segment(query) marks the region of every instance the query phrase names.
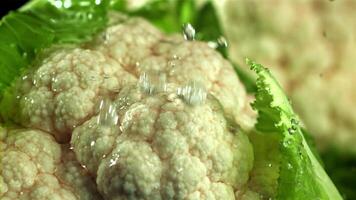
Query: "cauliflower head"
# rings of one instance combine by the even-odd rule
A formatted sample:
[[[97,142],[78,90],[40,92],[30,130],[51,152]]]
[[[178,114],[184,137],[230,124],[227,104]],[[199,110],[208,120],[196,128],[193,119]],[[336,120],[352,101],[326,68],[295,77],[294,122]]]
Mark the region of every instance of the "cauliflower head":
[[[177,35],[164,35],[145,20],[138,18],[120,19],[118,23],[110,26],[90,42],[79,46],[62,46],[50,48],[33,66],[7,91],[1,103],[7,107],[1,113],[5,121],[11,121],[28,128],[20,133],[19,139],[26,138],[36,144],[52,143],[43,150],[54,149],[52,154],[44,153],[45,156],[25,155],[30,152],[17,150],[12,154],[11,141],[15,140],[11,133],[5,140],[5,148],[2,159],[4,165],[2,180],[6,185],[6,189],[1,193],[4,197],[36,195],[43,199],[94,199],[98,198],[115,199],[259,199],[259,190],[253,189],[248,185],[254,161],[253,148],[245,131],[250,129],[255,123],[255,114],[250,107],[251,97],[246,94],[244,87],[236,75],[230,63],[204,42],[188,41]],[[20,162],[29,162],[18,166],[19,170],[13,171],[13,164]],[[32,148],[24,144],[22,148]],[[39,140],[42,135],[47,139]],[[9,180],[18,177],[18,181]]]

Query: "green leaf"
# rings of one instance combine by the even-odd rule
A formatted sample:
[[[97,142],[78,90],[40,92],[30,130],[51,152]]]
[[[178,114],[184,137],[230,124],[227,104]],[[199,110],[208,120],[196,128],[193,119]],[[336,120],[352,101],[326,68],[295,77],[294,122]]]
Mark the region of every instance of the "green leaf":
[[[263,198],[261,199],[274,199],[278,188],[279,171],[281,159],[281,157],[278,146],[281,136],[277,134],[266,134],[259,132],[254,131],[249,134],[249,138],[253,146],[254,154],[254,161],[253,168],[250,174],[250,179],[248,185],[252,190],[258,192]]]
[[[258,113],[258,120],[255,127],[259,131],[265,134],[278,134],[282,137],[279,146],[281,156],[279,184],[277,194],[277,199],[324,199],[337,200],[342,198],[332,182],[308,145],[303,135],[302,128],[298,123],[298,118],[291,106],[288,99],[280,86],[268,70],[261,65],[247,59],[247,63],[256,73],[258,77],[256,82],[257,88],[256,99],[252,106]]]
[[[208,2],[204,4],[200,10],[198,12],[197,16],[198,16],[193,25],[197,30],[197,39],[205,41],[210,41],[217,42],[218,46],[217,45],[217,50],[226,58],[228,57],[227,48],[228,47],[223,44],[219,44],[219,39],[224,39],[223,35],[224,35],[214,6],[212,2],[208,0]]]
[[[28,68],[37,55],[41,50],[54,44],[74,43],[78,43],[89,40],[93,34],[105,27],[106,23],[107,1],[102,2],[91,0],[82,0],[72,1],[59,0],[55,1],[45,0],[32,0],[18,11],[14,11],[4,17],[0,22],[0,68],[2,72],[0,75],[0,93],[11,84],[13,80],[19,76],[24,69]],[[66,3],[71,2],[71,4]]]
[[[248,73],[245,70],[235,63],[233,63],[231,62],[236,73],[241,81],[244,85],[247,92],[250,93],[254,93],[258,90],[257,89],[255,82],[255,79]]]

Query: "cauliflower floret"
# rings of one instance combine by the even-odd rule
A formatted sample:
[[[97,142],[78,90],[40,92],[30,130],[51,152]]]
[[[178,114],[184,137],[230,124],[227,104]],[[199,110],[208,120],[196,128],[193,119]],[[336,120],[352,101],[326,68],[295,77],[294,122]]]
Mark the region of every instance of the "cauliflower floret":
[[[99,95],[107,95],[119,90],[121,86],[135,79],[133,76],[121,69],[120,64],[114,60],[97,51],[93,51],[86,49],[72,48],[56,50],[52,53],[48,57],[38,64],[37,69],[23,76],[23,77],[16,86],[12,95],[13,103],[9,105],[8,109],[10,113],[3,113],[3,117],[12,119],[24,126],[28,127],[37,128],[50,132],[56,137],[57,141],[64,142],[69,141],[71,132],[74,127],[82,123],[94,113],[94,106]]]
[[[239,190],[248,180],[249,174],[252,167],[253,157],[252,147],[246,135],[233,129],[234,124],[228,124],[218,102],[212,96],[208,96],[205,102],[195,106],[187,104],[182,97],[176,95],[176,88],[169,84],[167,92],[148,94],[138,86],[125,86],[111,104],[118,110],[118,123],[106,124],[100,123],[99,116],[95,116],[84,124],[74,129],[72,140],[73,149],[80,163],[86,166],[91,173],[96,175],[96,182],[101,193],[108,199],[130,199],[134,198],[141,199],[235,199],[234,192]]]
[[[186,42],[183,37],[177,35],[169,36],[162,35],[157,29],[145,21],[141,19],[134,18],[123,24],[110,27],[103,33],[105,36],[103,40],[97,48],[101,51],[119,61],[126,70],[134,74],[138,77],[140,74],[155,71],[164,74],[168,82],[172,82],[183,85],[192,80],[198,81],[206,87],[209,92],[218,98],[226,113],[240,124],[244,128],[251,128],[255,122],[254,115],[246,99],[250,98],[246,94],[243,84],[239,81],[230,63],[226,60],[216,51],[203,42],[196,41]]]
[[[35,66],[33,71],[25,75],[13,88],[12,94],[5,98],[2,102],[7,109],[2,111],[4,118],[13,120],[27,127],[38,128],[53,133],[58,142],[68,142],[72,129],[84,122],[95,114],[95,106],[102,96],[111,96],[121,90],[122,86],[137,81],[142,74],[158,72],[165,77],[165,81],[182,85],[187,84],[191,81],[196,81],[205,86],[209,93],[213,94],[221,103],[228,117],[235,121],[244,128],[251,128],[254,123],[254,113],[249,106],[248,98],[242,84],[238,79],[231,65],[220,54],[203,42],[193,41],[187,41],[177,36],[165,36],[143,19],[134,18],[107,28],[95,41],[80,48],[64,48],[55,50],[45,59]],[[17,108],[21,112],[15,112]]]
[[[96,192],[95,183],[89,177],[75,160],[66,157],[73,158],[69,152],[61,152],[61,146],[57,144],[53,137],[47,133],[37,130],[31,130],[20,129],[9,131],[8,136],[4,141],[4,147],[0,152],[0,181],[1,185],[0,194],[1,199],[62,199],[68,200],[85,199],[100,199],[100,195]]]

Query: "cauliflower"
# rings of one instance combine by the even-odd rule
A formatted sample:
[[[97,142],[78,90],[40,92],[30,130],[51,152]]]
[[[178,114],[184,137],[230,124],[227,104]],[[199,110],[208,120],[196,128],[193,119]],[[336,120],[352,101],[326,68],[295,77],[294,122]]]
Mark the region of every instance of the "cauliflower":
[[[214,98],[208,96],[205,102],[198,106],[192,106],[186,103],[176,94],[173,86],[165,92],[149,95],[142,92],[139,86],[128,86],[123,88],[111,103],[118,108],[118,124],[106,124],[98,123],[100,115],[94,117],[74,130],[71,143],[80,163],[86,166],[92,174],[96,174],[98,187],[104,197],[115,199],[212,199],[235,199],[234,194],[248,181],[249,173],[252,167],[253,157],[252,147],[246,135],[232,129],[226,120],[219,104]]]
[[[95,106],[98,96],[103,95],[108,95],[120,89],[121,85],[134,80],[133,76],[122,69],[118,62],[100,52],[87,49],[73,48],[66,48],[57,50],[39,63],[35,70],[23,76],[16,88],[10,101],[15,103],[9,106],[10,113],[3,115],[6,119],[10,115],[14,121],[25,126],[40,129],[52,133],[59,142],[69,142],[72,129],[82,123],[95,112]],[[19,108],[19,113],[15,108]]]
[[[8,136],[1,142],[0,161],[1,165],[0,176],[1,187],[0,192],[1,199],[63,199],[67,200],[84,199],[100,199],[100,196],[96,189],[94,182],[74,158],[73,152],[57,143],[52,136],[42,131],[31,129],[12,129],[7,132]],[[3,128],[2,132],[6,132]]]
[[[68,142],[72,131],[76,126],[80,125],[95,114],[95,105],[99,104],[100,96],[111,96],[118,92],[125,85],[136,82],[143,73],[154,74],[158,72],[165,77],[166,81],[184,85],[192,81],[196,81],[205,86],[208,92],[216,96],[224,107],[225,112],[245,128],[251,128],[254,123],[254,115],[247,102],[249,98],[246,94],[244,87],[236,77],[230,64],[206,44],[201,42],[186,42],[179,36],[165,36],[143,19],[133,18],[124,23],[110,27],[96,40],[99,45],[90,46],[86,48],[62,48],[54,50],[48,57],[38,63],[33,71],[26,73],[13,88],[10,97],[2,101],[7,103],[6,110],[2,110],[2,115],[6,120],[10,119],[24,126],[36,128],[52,133],[59,142]],[[21,112],[15,112],[17,107]]]
[[[30,155],[26,160],[26,154],[11,157],[10,148],[4,151],[4,174],[22,156],[26,164],[22,165],[22,174],[17,177],[26,179],[17,182],[21,185],[13,189],[10,178],[16,175],[8,174],[3,180],[9,189],[2,196],[22,194],[26,196],[26,191],[38,191],[36,182],[58,182],[50,188],[60,188],[64,196],[58,198],[69,199],[81,198],[93,199],[99,197],[93,188],[97,188],[101,195],[107,199],[259,199],[258,191],[252,191],[247,185],[254,160],[253,148],[248,137],[241,129],[250,130],[255,122],[255,114],[249,105],[252,98],[246,94],[244,87],[235,74],[231,65],[217,52],[205,43],[197,41],[186,41],[179,35],[166,36],[146,21],[139,18],[129,18],[120,23],[109,27],[90,42],[77,47],[69,46],[55,47],[47,51],[48,56],[39,61],[14,84],[2,101],[7,107],[2,113],[3,118],[29,128],[42,130],[25,131],[21,136],[32,139],[35,144],[43,134],[53,144],[46,148],[56,149],[52,156],[45,154],[46,157]],[[42,177],[41,165],[31,156],[49,162],[46,177]],[[56,142],[67,144],[69,140],[75,157],[68,148],[60,147]],[[44,193],[38,192],[32,195],[56,195],[56,192]],[[96,186],[92,187],[91,179],[85,173],[96,179]],[[76,159],[84,169],[77,169]],[[12,136],[5,140],[6,145],[11,146],[9,142]],[[56,141],[49,135],[44,130],[55,137]],[[65,156],[61,159],[61,151]],[[53,177],[50,181],[47,175]]]
[[[165,35],[142,18],[129,18],[115,13],[108,25],[90,41],[79,45],[57,45],[42,52],[27,71],[6,90],[1,101],[1,115],[7,125],[14,123],[25,128],[21,129],[9,128],[9,134],[0,134],[1,182],[0,198],[6,199],[172,199],[251,200],[277,198],[309,198],[342,199],[308,147],[299,126],[294,123],[297,119],[283,92],[268,71],[256,63],[248,62],[260,78],[257,82],[258,92],[253,105],[259,115],[256,126],[256,113],[250,106],[252,97],[247,94],[244,87],[237,77],[231,64],[205,42],[191,40],[187,41],[178,35]],[[296,134],[289,134],[291,129]],[[307,191],[305,186],[312,188]]]
[[[317,144],[322,150],[329,146],[335,146],[342,150],[356,152],[355,145],[351,142],[356,140],[355,128],[356,120],[355,115],[356,111],[353,103],[354,91],[351,87],[355,81],[352,76],[355,72],[354,67],[356,60],[353,54],[356,50],[355,35],[356,30],[354,24],[355,14],[354,10],[356,5],[353,0],[341,1],[323,1],[319,0],[311,1],[300,0],[296,1],[284,1],[276,0],[273,4],[256,1],[237,1],[227,0],[220,11],[225,30],[230,43],[230,56],[235,62],[240,63],[247,57],[259,60],[271,69],[286,90],[302,119],[316,139]]]

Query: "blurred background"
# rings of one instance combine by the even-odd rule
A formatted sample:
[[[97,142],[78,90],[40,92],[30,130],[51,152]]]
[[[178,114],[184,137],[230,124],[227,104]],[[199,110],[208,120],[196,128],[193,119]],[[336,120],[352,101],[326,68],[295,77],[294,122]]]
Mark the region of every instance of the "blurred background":
[[[294,108],[313,137],[323,160],[326,169],[346,199],[356,199],[356,64],[356,0],[270,0],[266,1],[252,0],[225,0],[223,1],[215,1],[225,34],[229,42],[229,51],[230,59],[242,66],[246,57],[250,58],[270,68],[289,96]],[[249,70],[245,68],[247,74]]]

